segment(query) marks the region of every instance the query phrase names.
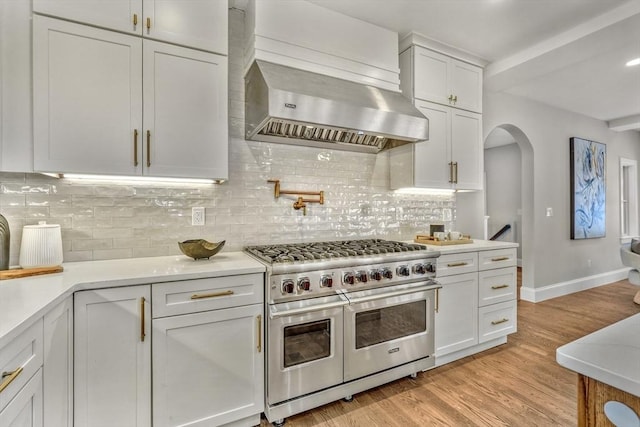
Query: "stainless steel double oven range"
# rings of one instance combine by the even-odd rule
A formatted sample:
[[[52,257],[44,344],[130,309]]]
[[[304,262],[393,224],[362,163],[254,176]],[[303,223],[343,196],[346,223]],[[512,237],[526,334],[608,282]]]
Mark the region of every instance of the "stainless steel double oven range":
[[[437,293],[440,286],[434,279],[438,252],[421,245],[376,239],[255,246],[246,247],[245,251],[267,265],[266,288],[266,396],[265,415],[275,425],[281,425],[286,417],[342,398],[351,399],[353,394],[434,367],[434,313],[437,308]]]

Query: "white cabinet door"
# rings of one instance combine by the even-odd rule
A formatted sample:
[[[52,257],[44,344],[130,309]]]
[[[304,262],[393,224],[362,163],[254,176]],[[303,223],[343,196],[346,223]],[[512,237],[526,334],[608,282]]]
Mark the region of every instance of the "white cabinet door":
[[[262,304],[252,305],[163,318],[153,320],[153,423],[154,427],[175,426],[208,426],[226,424],[262,412],[263,408],[263,379],[264,361],[263,357]]]
[[[451,119],[450,108],[437,104],[420,101],[416,101],[415,105],[423,115],[429,119],[429,140],[414,145],[415,179],[414,185],[418,187],[433,188],[451,188],[449,163],[451,156],[450,140],[451,136]]]
[[[30,1],[0,1],[0,171],[13,172],[33,172],[32,89],[31,21],[31,12]]]
[[[482,113],[482,96],[483,74],[482,68],[460,61],[452,59],[450,65],[451,94],[456,97],[453,105],[457,108]]]
[[[74,425],[83,427],[110,426],[147,427],[151,425],[151,379],[150,286],[138,286],[75,292],[74,300]]]
[[[439,292],[438,311],[435,315],[435,330],[436,364],[438,357],[473,346],[478,344],[478,273],[468,273],[443,277],[436,279],[443,285]]]
[[[137,149],[134,143],[134,131],[142,126],[142,40],[136,37],[44,17],[34,15],[34,167],[35,171],[135,175],[141,173],[141,165],[135,166],[135,151],[140,152],[140,137]]]
[[[143,23],[142,20],[142,0],[33,0],[33,10],[36,12],[98,26],[138,35],[142,34]]]
[[[226,55],[228,51],[228,0],[143,0],[144,22],[144,35],[151,38]],[[146,27],[148,19],[149,28]]]
[[[451,109],[451,161],[455,163],[456,177],[455,188],[467,190],[481,190],[483,187],[483,162],[484,156],[481,131],[482,127],[482,119],[480,114],[465,111],[457,109]]]
[[[451,86],[449,69],[451,58],[447,56],[416,46],[414,46],[414,97],[424,100],[446,105],[450,105]]]
[[[69,298],[44,315],[44,359],[43,366],[44,386],[43,390],[44,396],[44,427],[72,427],[73,421],[73,297]]]
[[[155,176],[226,179],[228,175],[227,67],[227,57],[152,41],[144,40],[144,130],[145,174]]]
[[[457,108],[482,113],[482,95],[483,73],[482,68],[418,46],[414,46],[414,97],[427,101],[433,102]]]
[[[390,151],[390,188],[413,187],[447,189],[480,190],[483,186],[483,148],[481,136],[481,115],[479,114],[415,99],[415,105],[425,117],[429,118],[429,140],[408,146],[399,147]]]
[[[5,427],[43,427],[43,416],[42,409],[43,405],[42,382],[42,371],[40,368],[36,373],[18,393],[14,399],[0,412],[0,426]]]

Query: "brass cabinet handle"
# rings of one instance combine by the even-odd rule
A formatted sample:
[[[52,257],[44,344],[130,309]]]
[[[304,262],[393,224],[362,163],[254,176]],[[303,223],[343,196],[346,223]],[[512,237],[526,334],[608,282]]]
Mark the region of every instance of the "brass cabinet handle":
[[[494,285],[490,288],[494,290],[499,289],[507,288],[510,286],[506,284],[501,284],[503,285]]]
[[[448,98],[450,104],[454,103],[453,102],[453,94],[450,94]]]
[[[449,162],[449,175],[450,173],[449,179],[449,183],[454,183],[453,174],[453,162]]]
[[[134,129],[134,166],[137,167],[139,163],[138,160],[138,147],[137,143],[138,137],[138,130],[136,129]]]
[[[262,350],[262,316],[258,314],[257,319],[257,350],[259,354]]]
[[[493,262],[495,262],[507,260],[510,258],[508,256],[505,256],[501,257],[491,258],[492,263]]]
[[[453,104],[455,105],[457,102],[457,95],[453,96]]]
[[[147,161],[147,167],[150,167],[151,165],[151,156],[150,152],[151,138],[151,134],[150,130],[147,130],[146,137],[147,135],[147,151],[146,155]]]
[[[148,30],[151,28],[151,18],[147,17],[146,20],[146,26]]]
[[[137,14],[133,14],[133,23],[134,27],[137,26],[138,22],[138,16]]]
[[[508,322],[508,319],[506,318],[501,318],[503,319],[492,321],[491,324],[493,325],[497,325],[503,323]]]
[[[465,266],[469,264],[466,262],[458,262],[456,263],[449,263],[448,262],[447,267],[454,267]]]
[[[146,334],[145,331],[145,298],[141,296],[140,303],[140,317],[141,321],[140,328],[141,326],[140,335],[140,342],[144,342]]]
[[[453,162],[454,174],[454,178],[453,182],[456,183],[458,183],[458,162]]]
[[[437,313],[439,312],[439,288],[438,288],[436,289],[435,290],[435,309],[434,307],[435,313]]]
[[[202,294],[193,294],[191,297],[192,300],[211,298],[212,298],[231,295],[235,294],[233,290],[228,290],[226,291],[218,292],[214,293]]]
[[[23,369],[23,367],[18,367],[17,369],[12,372],[3,372],[2,375],[2,381],[0,384],[0,392],[1,392],[6,388],[22,373]]]

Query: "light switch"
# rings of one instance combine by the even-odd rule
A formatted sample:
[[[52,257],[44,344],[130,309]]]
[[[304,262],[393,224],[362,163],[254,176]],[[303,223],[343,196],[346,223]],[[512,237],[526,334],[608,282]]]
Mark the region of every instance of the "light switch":
[[[546,216],[548,217],[552,217],[553,215],[553,208],[551,207],[547,207],[546,210]]]

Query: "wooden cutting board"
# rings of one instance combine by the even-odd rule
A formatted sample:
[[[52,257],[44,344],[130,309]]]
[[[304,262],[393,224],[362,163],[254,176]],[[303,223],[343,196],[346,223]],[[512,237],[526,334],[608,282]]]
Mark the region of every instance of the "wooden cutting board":
[[[32,276],[48,274],[54,273],[58,273],[63,271],[63,266],[52,266],[50,267],[42,267],[22,269],[22,268],[13,269],[5,270],[0,270],[0,280],[5,280]]]
[[[418,235],[414,238],[414,242],[419,243],[431,245],[446,246],[453,245],[468,244],[473,243],[473,240],[469,238],[463,238],[456,240],[443,240],[445,241],[438,240],[431,236],[425,235]]]

